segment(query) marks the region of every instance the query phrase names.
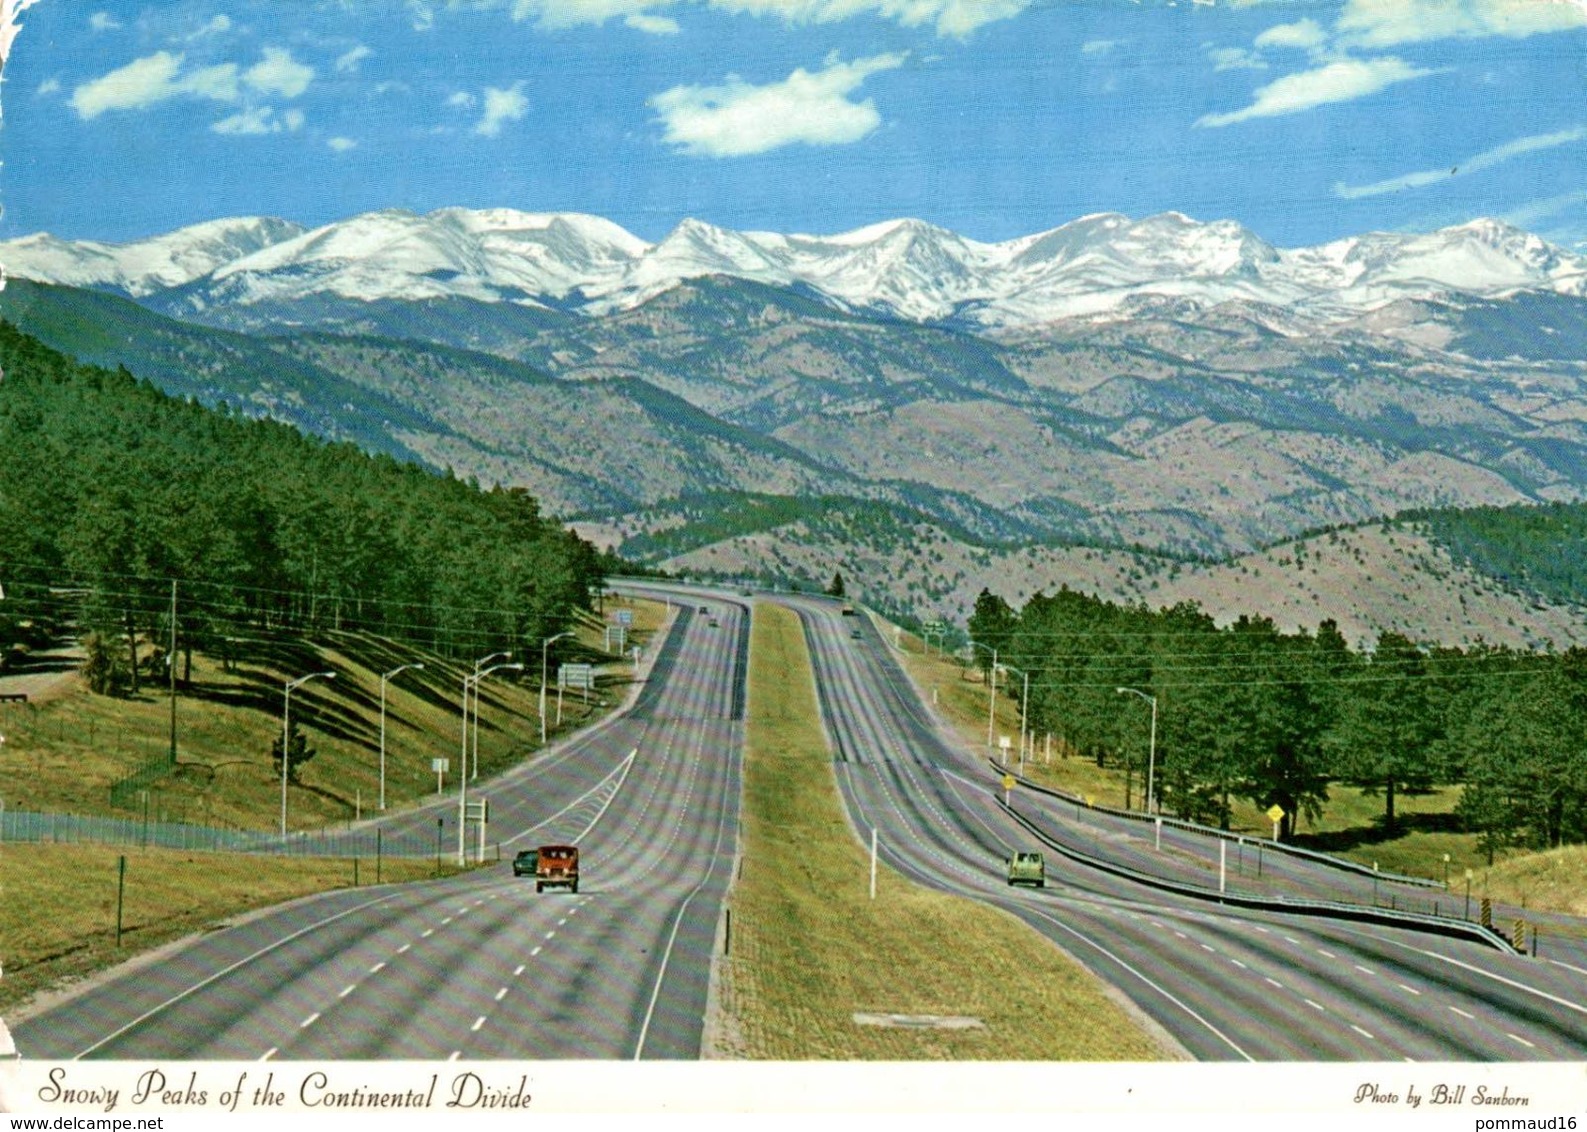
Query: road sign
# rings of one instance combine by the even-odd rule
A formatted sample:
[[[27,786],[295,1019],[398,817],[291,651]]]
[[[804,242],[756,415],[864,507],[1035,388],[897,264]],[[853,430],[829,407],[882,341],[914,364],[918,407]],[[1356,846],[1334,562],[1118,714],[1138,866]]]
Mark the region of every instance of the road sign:
[[[1012,745],[1011,738],[1007,736],[999,736],[999,746],[1001,750],[1006,751],[1010,749]]]
[[[588,664],[561,664],[558,668],[558,682],[561,687],[579,688],[587,691],[593,689],[594,685],[593,665]]]
[[[1270,821],[1276,823],[1282,820],[1286,813],[1279,805],[1275,804],[1265,812]]]
[[[450,762],[449,758],[432,758],[431,765],[432,772],[441,773],[449,772],[450,766]]]
[[[632,610],[626,609],[616,610],[615,617],[616,624],[623,626],[631,626],[633,619],[633,615]]]
[[[1002,779],[1002,785],[1005,790],[1012,790],[1016,784],[1016,778],[1011,774],[1005,774]]]

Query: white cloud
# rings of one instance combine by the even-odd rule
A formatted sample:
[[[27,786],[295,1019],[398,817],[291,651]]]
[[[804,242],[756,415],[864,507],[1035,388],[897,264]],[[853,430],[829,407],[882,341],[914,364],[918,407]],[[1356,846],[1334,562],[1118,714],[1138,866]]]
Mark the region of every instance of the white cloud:
[[[694,0],[726,12],[778,17],[791,24],[836,22],[872,13],[910,27],[934,24],[939,35],[962,39],[983,25],[1016,17],[1036,0]],[[504,0],[515,20],[533,19],[548,29],[603,23],[616,17],[631,21],[674,6],[681,0]]]
[[[1415,172],[1362,186],[1348,186],[1341,183],[1334,186],[1335,195],[1344,199],[1356,199],[1416,188],[1478,172],[1526,154],[1587,140],[1587,126],[1579,126],[1567,130],[1519,138],[1460,161],[1449,167]]]
[[[472,130],[477,135],[487,137],[497,137],[505,123],[520,120],[526,116],[529,108],[529,101],[523,92],[524,82],[519,81],[510,88],[502,89],[487,87],[484,92],[484,110],[482,118]]]
[[[476,104],[477,99],[472,93],[465,91],[457,91],[450,95],[445,102],[447,106],[455,108],[470,108]]]
[[[342,136],[337,136],[327,139],[327,146],[337,153],[345,153],[357,147],[358,143],[356,140]]]
[[[57,93],[61,90],[61,84],[58,78],[52,77],[43,81],[35,91],[36,96],[45,96]]]
[[[1348,0],[1335,28],[1341,44],[1348,47],[1386,48],[1402,44],[1450,38],[1481,38],[1497,36],[1515,38],[1587,27],[1587,5],[1578,0]]]
[[[654,35],[679,35],[680,27],[676,20],[668,17],[636,13],[627,17],[624,22],[630,28]]]
[[[1082,45],[1081,50],[1082,55],[1095,55],[1111,53],[1120,43],[1116,40],[1103,39],[1088,41]]]
[[[262,60],[244,73],[243,78],[248,86],[262,94],[279,94],[289,99],[297,97],[304,92],[316,75],[313,69],[294,60],[286,48],[264,47]]]
[[[362,61],[373,54],[370,48],[362,44],[358,44],[337,58],[334,64],[334,69],[339,73],[347,74],[356,72]]]
[[[210,127],[213,132],[224,135],[255,136],[294,132],[301,128],[305,120],[303,113],[295,109],[291,109],[278,116],[271,107],[257,107],[248,109],[216,122]]]
[[[757,154],[792,144],[829,145],[854,143],[872,132],[881,120],[872,100],[856,103],[848,98],[873,74],[902,66],[907,56],[901,54],[884,54],[847,63],[831,60],[823,71],[812,73],[798,68],[784,81],[757,87],[733,76],[720,86],[678,86],[650,98],[665,128],[665,141],[691,155],[721,157]]]
[[[96,32],[102,32],[120,29],[123,25],[108,13],[102,11],[93,13],[89,19],[89,27]]]
[[[1433,70],[1415,67],[1394,56],[1366,60],[1340,59],[1312,70],[1288,75],[1257,89],[1251,105],[1238,111],[1203,116],[1195,125],[1205,127],[1220,127],[1256,118],[1293,114],[1325,105],[1351,101],[1377,93],[1391,85],[1433,74]]]
[[[190,43],[221,34],[231,29],[232,25],[231,19],[223,13],[215,16],[203,26],[185,37],[184,42]]]
[[[1294,23],[1277,25],[1259,34],[1254,41],[1256,47],[1261,48],[1272,47],[1306,49],[1313,49],[1321,46],[1326,41],[1326,33],[1314,20],[1307,18]]]
[[[1229,47],[1227,48],[1208,48],[1208,55],[1214,64],[1214,70],[1220,72],[1238,69],[1266,70],[1269,65],[1256,53],[1245,48]]]
[[[186,95],[221,101],[233,101],[238,97],[237,68],[230,63],[181,74],[183,55],[162,51],[134,61],[105,75],[76,87],[70,101],[80,118],[88,121],[109,110],[141,110],[175,97]]]
[[[1562,195],[1530,201],[1505,214],[1502,219],[1518,227],[1533,229],[1538,223],[1569,209],[1587,204],[1587,190],[1577,190]]]

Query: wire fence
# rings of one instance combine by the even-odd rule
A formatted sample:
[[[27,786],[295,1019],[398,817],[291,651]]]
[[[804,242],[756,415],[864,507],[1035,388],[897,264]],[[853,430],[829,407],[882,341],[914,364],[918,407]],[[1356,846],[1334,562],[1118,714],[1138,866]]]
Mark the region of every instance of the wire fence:
[[[429,830],[386,831],[381,826],[289,832],[284,839],[279,833],[233,829],[189,823],[8,809],[0,812],[0,842],[23,843],[80,844],[264,854],[309,857],[434,857],[447,853],[449,846]],[[486,859],[499,859],[499,846],[485,846]],[[468,841],[470,857],[478,852],[472,835]],[[455,839],[449,847],[455,853]]]

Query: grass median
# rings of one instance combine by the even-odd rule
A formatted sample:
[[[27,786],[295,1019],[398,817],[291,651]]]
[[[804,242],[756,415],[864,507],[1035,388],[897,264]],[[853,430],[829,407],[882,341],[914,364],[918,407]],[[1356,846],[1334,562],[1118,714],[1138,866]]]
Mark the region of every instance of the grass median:
[[[720,1015],[715,1056],[764,1059],[905,1060],[954,1059],[1039,1060],[1160,1060],[1166,1054],[1104,985],[1017,918],[978,902],[915,885],[883,866],[874,902],[868,895],[868,859],[844,818],[818,709],[803,634],[796,614],[779,606],[757,603],[752,631],[744,801],[742,871],[731,894],[730,949],[720,968]],[[982,1025],[960,1029],[860,1025],[855,1014],[973,1017]]]

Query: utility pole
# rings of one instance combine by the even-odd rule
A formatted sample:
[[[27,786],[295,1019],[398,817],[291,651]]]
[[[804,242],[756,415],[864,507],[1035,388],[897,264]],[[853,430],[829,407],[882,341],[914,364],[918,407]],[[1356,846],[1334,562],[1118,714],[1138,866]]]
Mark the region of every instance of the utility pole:
[[[177,761],[176,698],[177,601],[177,582],[174,578],[171,583],[170,644],[168,656],[170,703],[170,731],[169,762],[173,767]]]

